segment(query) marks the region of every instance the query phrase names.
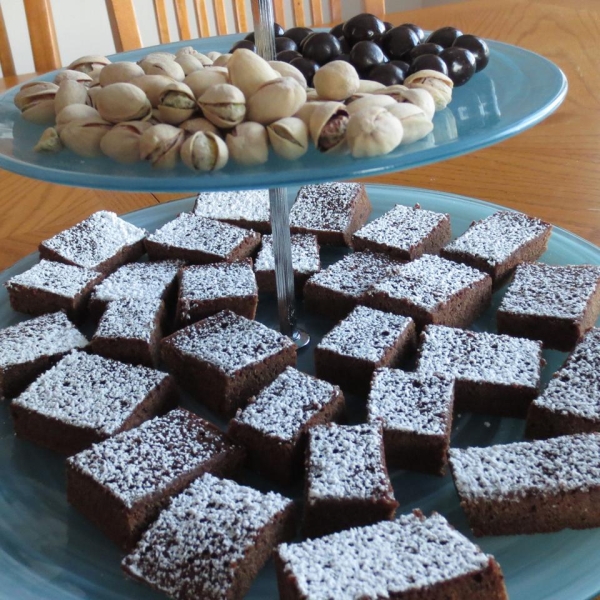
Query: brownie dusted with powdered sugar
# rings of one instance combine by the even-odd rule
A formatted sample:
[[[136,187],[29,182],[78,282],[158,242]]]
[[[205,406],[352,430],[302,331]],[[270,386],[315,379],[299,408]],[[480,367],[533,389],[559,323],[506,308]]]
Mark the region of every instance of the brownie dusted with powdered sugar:
[[[564,351],[571,351],[587,330],[593,327],[600,312],[600,267],[588,265],[549,265],[538,263],[531,263],[518,266],[514,278],[503,298],[497,313],[498,332],[540,340],[548,347]]]
[[[80,351],[73,351],[44,373],[19,396],[12,401],[11,410],[16,434],[20,437],[58,452],[70,455],[123,431],[133,428],[149,418],[166,411],[177,400],[174,382],[170,376],[162,372],[140,366],[135,366]]]
[[[467,327],[490,305],[492,292],[492,280],[489,275],[471,267],[433,255],[426,255],[414,261],[407,263],[400,268],[396,274],[373,284],[361,302],[378,309],[411,317],[420,329],[431,323],[442,324],[455,327]]]
[[[145,240],[146,250],[152,260],[173,259],[183,260],[189,263],[203,264],[212,262],[231,261],[236,260],[250,256],[259,245],[261,237],[259,233],[189,213],[183,213],[163,226]]]
[[[492,556],[484,554],[481,549],[452,527],[443,516],[435,513],[426,519],[419,510],[390,522],[386,521],[360,528],[354,528],[297,544],[281,544],[275,555],[280,598],[287,600],[354,600],[358,598],[372,598],[446,600],[450,598],[466,600],[508,600],[501,568]]]
[[[124,263],[136,260],[143,254],[143,241],[147,234],[145,230],[137,227],[118,217],[114,212],[100,211],[93,214],[83,221],[43,242],[39,246],[40,258],[79,266],[107,273],[111,272]]]
[[[372,209],[364,184],[338,182],[303,186],[299,190],[295,202],[290,211],[290,228],[293,233],[310,233],[316,235],[320,244],[327,245],[350,246],[353,233],[365,224]]]
[[[288,367],[269,385],[250,401],[245,409],[239,412],[229,424],[228,432],[232,438],[247,448],[251,464],[257,471],[282,484],[288,484],[302,472],[307,433],[311,427],[339,419],[344,414],[345,406],[344,396],[338,387],[301,372],[292,367]]]
[[[446,463],[450,440],[454,399],[454,380],[434,373],[421,376],[396,369],[383,368],[375,371],[367,403],[368,423],[380,422],[382,426],[387,465],[395,467],[443,475]]]
[[[450,215],[421,209],[418,204],[413,207],[398,205],[377,219],[367,224],[352,235],[352,247],[358,251],[369,251],[385,253],[396,259],[413,260],[424,254],[435,254],[450,241],[451,235]]]
[[[590,433],[480,448],[450,449],[449,462],[455,485],[474,535],[513,535],[557,531],[564,528],[581,529],[600,526],[600,433]]]
[[[0,395],[9,398],[21,393],[35,378],[54,364],[65,354],[74,349],[85,347],[89,342],[71,322],[63,312],[57,312],[40,316],[8,327],[0,330]]]
[[[343,388],[362,393],[367,393],[374,369],[384,366],[396,366],[406,357],[413,352],[416,346],[416,331],[415,324],[411,318],[390,314],[364,306],[357,306],[349,315],[324,336],[314,351],[315,361],[315,370],[318,377],[339,385]]]
[[[206,472],[221,476],[231,475],[243,464],[244,448],[232,444],[217,427],[184,409],[176,409],[163,416],[146,422],[130,431],[124,432],[79,453],[67,460],[67,498],[70,503],[95,524],[111,539],[123,549],[131,549],[143,531],[172,497],[189,485],[191,481]]]
[[[438,325],[428,325],[421,336],[421,347],[419,352],[418,371],[421,375],[437,373],[455,379],[455,403],[457,409],[503,416],[524,417],[532,400],[538,395],[543,362],[541,342],[490,333],[469,331]]]
[[[545,252],[553,225],[521,213],[509,211],[500,211],[483,220],[473,222],[467,231],[440,251],[441,256],[466,264],[490,274],[496,288],[503,284],[510,276],[519,263],[536,260]]]
[[[341,530],[373,523],[379,521],[393,519],[398,503],[395,499],[385,461],[381,423],[348,426],[331,424],[317,426],[309,430],[306,459],[305,494],[303,530],[307,537],[317,537]]]
[[[295,514],[293,501],[273,492],[263,493],[227,480],[220,480],[209,474],[205,474],[172,500],[168,506],[144,534],[134,551],[123,559],[122,566],[127,574],[178,600],[241,600],[249,589],[254,579],[278,544],[293,537],[295,530]]]

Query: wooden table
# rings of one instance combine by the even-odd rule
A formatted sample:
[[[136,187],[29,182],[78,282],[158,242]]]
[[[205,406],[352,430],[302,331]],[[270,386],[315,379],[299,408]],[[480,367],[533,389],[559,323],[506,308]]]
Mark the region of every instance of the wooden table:
[[[595,0],[502,0],[473,0],[466,2],[387,15],[394,24],[414,22],[429,30],[451,24],[464,31],[518,45],[546,56],[562,68],[568,77],[570,89],[565,103],[546,121],[521,135],[491,148],[443,163],[375,178],[369,181],[406,185],[457,193],[505,205],[542,218],[600,245],[600,76],[597,69],[597,58],[600,54],[600,4]],[[127,193],[75,189],[36,181],[0,171],[0,270],[36,249],[38,242],[101,208],[123,213],[182,196],[169,194]]]

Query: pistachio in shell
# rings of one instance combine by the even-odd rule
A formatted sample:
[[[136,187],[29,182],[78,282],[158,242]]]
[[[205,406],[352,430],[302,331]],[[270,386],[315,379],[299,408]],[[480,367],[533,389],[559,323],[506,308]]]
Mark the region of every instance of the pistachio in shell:
[[[211,132],[220,135],[219,130],[216,126],[205,118],[201,117],[196,117],[185,121],[178,125],[186,134],[190,135],[197,132]]]
[[[398,103],[411,103],[421,108],[428,118],[432,120],[435,113],[435,104],[433,98],[430,93],[423,89],[409,88],[403,85],[393,85],[380,90],[375,91],[374,94],[382,94],[392,96]]]
[[[102,89],[102,87],[98,84],[94,84],[88,88],[88,96],[90,104],[95,108],[96,104],[96,98],[98,94]]]
[[[137,63],[126,61],[106,65],[99,73],[99,84],[104,87],[113,83],[128,82],[137,77],[144,75],[143,69]]]
[[[188,86],[181,82],[173,82],[165,87],[162,92],[159,99],[158,109],[161,122],[176,125],[190,118],[198,108],[193,92]]]
[[[177,163],[180,149],[185,138],[185,133],[180,129],[174,126],[166,124],[158,124],[150,127],[142,133],[139,144],[140,156],[141,160],[147,160],[151,163],[153,167],[161,169],[173,169]]]
[[[306,91],[307,97],[306,101],[309,102],[320,102],[327,101],[327,100],[320,97],[314,88],[307,88]]]
[[[280,156],[289,160],[294,160],[304,155],[308,149],[308,128],[304,121],[296,117],[289,117],[277,121],[271,124],[267,128],[267,132],[272,146],[275,152]]]
[[[166,86],[174,82],[172,78],[162,75],[143,75],[136,78],[130,82],[133,85],[140,88],[145,94],[149,100],[153,108],[157,108],[158,106],[160,95]]]
[[[143,133],[152,126],[148,121],[131,121],[116,124],[101,140],[100,145],[101,151],[107,156],[118,162],[125,164],[132,164],[140,160],[140,140]]]
[[[89,104],[90,102],[88,94],[88,89],[85,85],[74,80],[65,80],[60,84],[54,100],[55,113],[58,114],[64,107],[74,104]]]
[[[61,129],[59,134],[61,142],[68,148],[75,153],[81,156],[88,157],[96,157],[102,154],[100,147],[101,140],[112,127],[111,123],[97,117],[92,117],[79,120],[70,121]]]
[[[32,82],[24,84],[14,98],[14,103],[21,112],[22,117],[31,122],[38,124],[49,124],[53,123],[55,115],[54,102],[55,97],[58,90],[58,86],[50,82]]]
[[[201,60],[195,56],[191,54],[182,54],[175,59],[175,62],[181,66],[184,72],[185,76],[187,76],[192,73],[205,68]]]
[[[224,167],[228,161],[229,155],[228,149],[225,143],[219,136],[209,132],[197,132],[187,139],[183,144],[181,148],[181,157],[184,164],[194,171],[201,171],[208,172],[218,170]]]
[[[325,103],[324,101],[317,101],[315,102],[306,102],[293,116],[300,119],[309,127],[310,122],[310,118],[314,110],[319,106]]]
[[[230,84],[218,84],[212,86],[199,98],[198,103],[205,117],[218,127],[226,129],[231,129],[243,121],[246,114],[246,101],[243,93],[236,87]]]
[[[284,77],[269,81],[261,86],[248,100],[248,119],[266,125],[283,118],[294,115],[306,101],[306,92],[294,78]]]
[[[152,106],[145,93],[138,87],[130,83],[116,83],[102,88],[97,94],[95,98],[95,106],[102,118],[112,123],[116,123],[125,121],[142,120],[149,118],[152,111]]]
[[[213,58],[208,54],[216,54],[218,56],[221,54],[217,52],[215,53],[214,52],[206,54],[200,52],[191,46],[187,46],[178,50],[175,56],[175,60],[183,56],[189,55],[194,57],[200,61],[203,66],[211,66],[213,63]]]
[[[346,148],[346,134],[349,118],[346,106],[338,102],[329,101],[318,105],[313,111],[310,117],[309,128],[312,140],[319,151],[326,153],[334,153],[343,152]]]
[[[106,65],[111,64],[110,60],[104,56],[98,55],[87,55],[78,58],[68,65],[67,69],[72,70],[80,71],[88,75],[93,79],[99,75],[99,73]]]
[[[268,82],[280,78],[279,74],[270,66],[268,62],[253,52],[245,48],[241,48],[236,51],[228,62],[227,66],[231,83],[242,91],[246,98],[249,98],[263,85]]]
[[[433,129],[433,124],[419,107],[410,103],[397,103],[387,107],[388,112],[397,118],[402,123],[403,129],[402,145],[410,144],[423,138],[429,134]]]
[[[377,106],[371,106],[363,109],[350,117],[346,133],[348,145],[353,157],[368,157],[384,155],[389,153],[401,143],[403,134],[403,128],[400,120],[390,114],[386,108]]]
[[[155,52],[152,52],[148,54],[142,59],[137,63],[140,64],[144,60],[172,60],[174,61],[177,55],[173,53],[164,51],[159,51]]]
[[[213,66],[217,67],[226,67],[233,54],[229,53],[224,53],[217,57],[213,62]]]
[[[357,91],[359,93],[372,93],[378,90],[380,90],[386,87],[385,85],[379,82],[366,79],[362,79],[359,83],[359,87]]]
[[[184,79],[184,83],[192,90],[196,99],[200,98],[211,86],[224,83],[229,83],[227,68],[221,67],[208,67],[190,74]]]
[[[58,72],[55,77],[53,82],[60,87],[61,82],[65,80],[73,80],[83,84],[87,86],[91,85],[93,81],[92,77],[83,72],[69,69],[65,69]]]
[[[169,77],[176,81],[183,81],[185,77],[185,73],[183,69],[174,59],[157,57],[159,58],[150,58],[146,57],[138,63],[146,75],[161,75]]]
[[[275,60],[276,61],[269,61],[269,65],[278,73],[280,77],[293,77],[305,90],[307,87],[307,83],[305,78],[301,71],[294,66],[289,63]]]
[[[52,153],[56,153],[62,150],[63,146],[60,140],[57,130],[53,127],[45,129],[37,144],[34,147],[34,151],[39,152]]]
[[[253,165],[265,163],[268,159],[268,138],[266,129],[263,125],[250,121],[242,122],[226,135],[226,143],[230,156],[238,163],[245,165]]]
[[[62,109],[56,116],[56,123],[55,125],[58,132],[60,134],[61,129],[71,121],[83,120],[96,118],[101,119],[100,115],[96,109],[90,106],[81,104],[73,104]]]
[[[434,70],[422,70],[414,73],[407,77],[404,82],[407,87],[411,89],[424,89],[432,95],[435,105],[436,111],[443,110],[450,103],[452,96],[453,83],[451,79],[442,73]]]
[[[354,66],[347,62],[338,60],[330,62],[322,66],[314,75],[313,83],[316,91],[320,97],[327,100],[340,101],[345,100],[354,94],[359,90],[360,78]]]
[[[211,51],[206,54],[206,57],[212,61],[214,65],[214,61],[222,55],[222,53],[217,51]]]
[[[347,105],[347,109],[350,116],[360,111],[368,106],[374,106],[387,107],[398,104],[395,99],[389,96],[381,94],[380,95],[372,94],[366,94]]]

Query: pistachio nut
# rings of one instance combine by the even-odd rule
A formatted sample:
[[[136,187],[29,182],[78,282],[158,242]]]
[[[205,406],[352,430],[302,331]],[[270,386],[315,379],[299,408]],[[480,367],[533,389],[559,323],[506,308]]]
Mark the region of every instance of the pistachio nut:
[[[152,61],[153,60],[175,60],[177,55],[173,53],[169,52],[161,51],[156,52],[152,52],[148,54],[142,59],[138,63],[138,64],[147,59]]]
[[[206,119],[202,117],[196,117],[182,122],[179,126],[185,133],[189,135],[198,132],[207,132],[209,131],[218,135],[220,135],[219,130],[216,126]]]
[[[56,153],[62,150],[63,146],[60,140],[57,130],[54,127],[50,127],[45,129],[37,144],[34,147],[34,151],[39,152]]]
[[[294,115],[306,101],[306,92],[294,78],[284,77],[265,82],[248,100],[248,119],[266,125],[283,118]]]
[[[360,79],[355,67],[346,61],[337,60],[328,63],[324,65],[315,73],[313,81],[315,89],[320,97],[327,100],[342,101],[356,93],[359,89]]]
[[[152,109],[150,102],[142,90],[138,87],[130,83],[116,83],[102,88],[97,94],[95,98],[95,106],[102,118],[112,123],[116,123],[124,121],[143,120],[150,117]]]
[[[198,103],[205,117],[215,125],[221,128],[229,129],[234,127],[243,121],[246,114],[246,101],[243,93],[236,87],[230,84],[217,84],[212,86],[199,98]]]
[[[268,141],[267,132],[264,126],[258,123],[250,121],[242,122],[226,135],[226,143],[230,156],[237,162],[243,165],[253,165],[265,163],[268,159]]]
[[[55,114],[58,114],[64,107],[74,104],[89,104],[90,102],[88,94],[88,89],[85,85],[74,80],[65,80],[60,84],[54,99]]]
[[[174,126],[166,124],[158,124],[152,126],[143,132],[140,138],[139,144],[140,156],[141,159],[150,161],[153,167],[163,169],[170,169],[174,168],[177,162],[181,146],[185,138],[185,133],[180,129]]]
[[[346,147],[346,131],[349,119],[347,108],[344,104],[337,102],[329,101],[318,105],[313,111],[310,117],[309,126],[311,137],[315,145],[321,152],[328,153],[336,153],[345,151]]]
[[[193,92],[196,99],[200,98],[211,86],[218,84],[229,82],[227,69],[223,67],[208,67],[190,74],[184,79],[184,83],[189,86]]]
[[[54,103],[55,96],[58,90],[58,86],[50,82],[32,82],[24,84],[14,98],[14,103],[21,112],[22,117],[27,120],[39,124],[53,123],[55,114]]]
[[[169,124],[176,125],[190,118],[198,108],[193,92],[188,86],[181,82],[173,82],[164,88],[159,98],[158,109],[161,121]]]
[[[191,169],[197,171],[211,171],[218,170],[224,167],[228,161],[229,155],[227,146],[223,140],[217,135],[210,132],[197,132],[185,141],[181,148],[181,157],[183,162]]]
[[[427,91],[432,95],[435,105],[436,110],[443,110],[450,103],[452,96],[453,83],[451,79],[442,73],[434,70],[422,70],[414,73],[407,77],[404,84],[411,89],[423,89]]]
[[[385,88],[384,84],[379,82],[366,79],[362,79],[359,83],[358,93],[372,93],[378,90]]]
[[[242,91],[246,98],[250,98],[262,86],[266,83],[279,78],[279,74],[270,66],[268,62],[250,50],[241,48],[236,51],[228,62],[227,66],[231,83],[237,87]]]
[[[81,104],[74,104],[66,107],[56,114],[56,123],[55,125],[58,132],[60,134],[62,128],[71,121],[92,119],[96,118],[101,119],[100,115],[96,109],[90,106]]]
[[[213,61],[213,66],[226,67],[233,54],[229,53],[225,53],[223,54],[222,54]]]
[[[152,126],[148,121],[131,121],[116,124],[100,141],[100,147],[102,152],[107,156],[123,164],[132,164],[140,160],[140,140],[143,133]]]
[[[188,55],[192,56],[199,60],[204,67],[213,65],[213,59],[212,57],[197,50],[191,46],[187,46],[178,50],[175,57],[175,60],[183,56]],[[212,52],[208,54],[216,54],[218,57],[221,53],[216,52]]]
[[[162,75],[143,75],[134,79],[130,83],[141,89],[148,98],[153,108],[157,108],[159,101],[160,94],[161,94],[165,87],[174,81],[172,78]]]
[[[222,55],[222,52],[212,51],[206,54],[206,57],[214,63],[214,61]]]
[[[307,88],[306,92],[307,96],[307,102],[315,102],[326,101],[326,100],[320,97],[314,88]]]
[[[68,148],[75,153],[81,156],[88,157],[95,157],[101,155],[100,144],[102,138],[112,127],[111,123],[97,117],[93,117],[71,121],[62,127],[59,134],[61,142]]]
[[[289,63],[275,60],[276,61],[269,61],[269,65],[278,73],[280,77],[293,77],[305,90],[307,87],[306,79],[299,69]]]
[[[296,117],[289,117],[277,121],[271,124],[267,127],[267,131],[272,147],[277,154],[289,160],[294,160],[304,155],[308,149],[308,128],[305,122]]]
[[[369,106],[373,106],[388,107],[397,104],[396,100],[390,96],[379,94],[381,95],[371,94],[366,94],[347,105],[347,109],[350,116],[360,111]]]
[[[195,56],[191,54],[182,54],[175,59],[175,62],[179,64],[182,68],[186,76],[196,71],[203,69],[204,67],[203,63]]]
[[[153,108],[152,111],[151,115],[148,121],[151,125],[162,123],[161,117],[160,116],[160,112],[158,108]]]
[[[113,83],[128,82],[137,77],[144,75],[143,69],[137,64],[133,62],[123,61],[106,65],[106,67],[101,70],[99,76],[99,84],[104,87]]]
[[[88,89],[88,95],[89,101],[91,104],[91,106],[95,107],[96,105],[96,99],[98,94],[102,88],[99,84],[92,84]]]
[[[152,58],[146,57],[138,63],[146,75],[161,75],[169,77],[177,81],[183,81],[185,77],[185,73],[183,69],[174,59],[158,57],[159,58]]]
[[[75,60],[67,66],[67,69],[72,70],[80,71],[89,75],[93,79],[98,76],[99,73],[104,67],[112,62],[104,56],[96,55],[86,55]]]
[[[435,104],[433,98],[430,93],[422,89],[411,89],[402,85],[395,85],[384,88],[373,93],[377,94],[382,94],[389,95],[394,98],[400,103],[404,102],[413,104],[421,108],[429,119],[432,120],[435,113]]]
[[[310,118],[312,114],[316,107],[325,103],[326,102],[320,101],[318,102],[306,102],[293,116],[300,119],[309,127],[310,122]]]
[[[402,142],[403,128],[400,120],[395,117],[384,107],[370,106],[352,115],[349,120],[346,134],[347,142],[353,157],[367,157],[384,155],[392,151]]]
[[[387,107],[388,112],[401,121],[403,128],[403,135],[401,143],[403,145],[411,144],[427,136],[433,129],[433,124],[418,106],[408,103],[394,103],[394,105]]]
[[[87,86],[91,85],[93,80],[90,76],[83,72],[69,69],[64,69],[57,73],[54,79],[54,83],[60,86],[60,83],[65,80],[74,80]]]

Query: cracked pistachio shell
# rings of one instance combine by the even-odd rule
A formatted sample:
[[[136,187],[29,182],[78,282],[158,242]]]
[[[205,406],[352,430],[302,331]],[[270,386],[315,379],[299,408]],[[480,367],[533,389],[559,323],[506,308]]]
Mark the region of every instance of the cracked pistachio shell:
[[[69,69],[66,69],[58,72],[54,79],[54,83],[60,86],[61,82],[67,80],[73,80],[83,84],[87,86],[91,85],[93,81],[92,77],[83,72]]]
[[[117,124],[101,139],[100,144],[101,151],[107,156],[123,164],[132,164],[140,160],[140,140],[143,133],[152,126],[148,121],[131,121]]]
[[[142,133],[139,144],[140,156],[141,160],[148,160],[154,168],[165,169],[173,169],[177,163],[180,149],[185,137],[185,132],[174,126],[166,124],[158,124],[150,127]]]
[[[268,141],[267,132],[264,126],[258,123],[247,121],[238,125],[230,132],[226,136],[226,143],[230,156],[238,163],[245,165],[255,165],[265,163],[268,159]]]
[[[349,117],[346,106],[342,103],[330,101],[318,105],[313,111],[310,117],[309,127],[309,131],[314,144],[321,152],[328,153],[336,153],[345,151],[346,147],[346,133]]]
[[[389,153],[401,143],[403,134],[403,129],[401,121],[388,112],[386,108],[376,106],[367,107],[349,118],[347,130],[347,142],[353,157],[368,157],[384,155]]]
[[[402,123],[403,129],[402,145],[410,144],[423,138],[429,134],[433,129],[433,124],[418,106],[408,103],[397,103],[387,107],[388,112],[397,118]]]
[[[272,147],[277,154],[289,160],[297,159],[306,153],[308,149],[308,128],[305,122],[296,117],[288,117],[275,122],[271,124],[267,127],[267,131]]]
[[[160,117],[160,113],[158,109],[153,107],[152,112],[150,118],[149,117],[148,122],[153,125],[157,124],[162,123],[162,121]]]
[[[60,84],[55,96],[54,101],[55,113],[58,114],[64,107],[74,104],[89,104],[90,102],[88,94],[88,89],[85,85],[74,80],[65,80]]]
[[[184,83],[192,90],[196,99],[200,98],[211,86],[225,83],[229,83],[227,68],[221,67],[208,67],[190,74],[184,79]]]
[[[96,157],[102,154],[100,147],[101,140],[112,127],[111,123],[96,117],[92,117],[84,119],[71,121],[61,128],[59,135],[62,143],[73,152],[81,156],[88,157]]]
[[[307,88],[306,92],[307,94],[307,102],[313,102],[326,101],[326,100],[320,97],[314,88]]]
[[[217,57],[213,62],[213,66],[217,67],[226,67],[233,54],[229,53],[224,53]]]
[[[89,75],[93,79],[98,76],[99,73],[106,65],[111,64],[110,60],[104,56],[96,55],[86,55],[75,60],[67,66],[67,69],[72,70],[80,71]]]
[[[99,84],[92,84],[88,89],[88,95],[89,101],[94,108],[96,107],[96,99],[98,94],[102,88]]]
[[[147,59],[150,60],[175,60],[177,54],[161,51],[163,52],[152,52],[148,54],[142,59],[138,63],[138,64]]]
[[[209,132],[197,132],[187,139],[183,144],[181,148],[181,159],[191,170],[207,172],[218,170],[224,167],[228,161],[229,155],[228,149],[225,143],[219,136]]]
[[[21,112],[22,117],[28,121],[38,124],[49,124],[54,122],[55,113],[54,102],[58,88],[55,84],[48,82],[32,82],[23,86],[14,98],[14,103]]]
[[[314,102],[306,102],[293,116],[298,118],[302,120],[306,125],[308,127],[310,123],[310,118],[314,110],[319,106],[326,103],[323,101],[316,101]]]
[[[150,58],[146,57],[138,63],[146,75],[161,75],[169,77],[176,81],[183,81],[185,77],[185,73],[183,69],[174,59],[157,57],[159,58]]]
[[[359,84],[358,93],[372,93],[378,90],[384,89],[385,85],[379,82],[370,80],[360,80]]]
[[[348,104],[347,107],[348,112],[351,116],[356,113],[369,106],[388,107],[397,104],[396,100],[390,96],[382,95],[369,94],[361,97]]]
[[[198,100],[198,103],[205,117],[215,125],[220,128],[229,129],[234,127],[243,121],[246,114],[246,101],[243,93],[236,87],[230,84],[219,84],[211,86]]]
[[[38,142],[34,147],[34,151],[39,152],[56,153],[62,150],[63,146],[60,140],[57,130],[53,127],[48,127],[42,134]]]
[[[307,87],[306,79],[303,74],[294,66],[289,63],[281,61],[269,61],[269,65],[278,73],[280,77],[293,77],[305,90]]]
[[[215,54],[219,57],[220,53],[211,53],[205,54],[197,50],[191,46],[186,46],[177,51],[175,56],[175,60],[183,56],[189,55],[194,57],[200,61],[203,66],[211,66],[213,63],[213,59],[209,54]]]
[[[178,126],[188,135],[198,132],[211,132],[220,135],[219,129],[216,126],[206,119],[202,117],[197,117],[183,122]]]
[[[100,115],[96,109],[90,106],[81,104],[73,104],[75,105],[70,105],[61,110],[56,116],[56,128],[59,134],[60,134],[61,129],[71,121],[93,119],[101,119]]]
[[[172,82],[163,89],[159,99],[158,109],[161,121],[169,124],[176,125],[190,118],[198,108],[193,92],[188,86],[180,82]]]
[[[435,104],[433,98],[430,93],[422,89],[411,89],[402,85],[395,85],[384,88],[384,90],[376,91],[375,94],[385,94],[395,98],[398,103],[410,103],[415,105],[422,109],[430,120],[432,120],[435,113]]]
[[[31,97],[37,97],[40,95],[46,95],[48,96],[53,95],[58,91],[59,86],[50,82],[29,82],[22,85],[19,91],[14,98],[14,105],[21,110],[29,103]]]
[[[212,52],[208,52],[206,55],[207,58],[214,62],[216,59],[222,55],[222,53],[217,51],[210,51]]]
[[[248,100],[248,119],[266,125],[283,118],[293,116],[306,101],[306,92],[295,79],[288,77],[270,80],[257,90]]]
[[[184,72],[185,76],[187,76],[192,73],[199,70],[204,69],[203,63],[195,56],[191,54],[182,54],[175,59],[175,62],[179,64],[182,68]]]
[[[137,77],[144,75],[143,69],[137,63],[124,61],[110,64],[101,70],[99,76],[99,84],[104,87],[113,83],[128,82]]]
[[[421,70],[407,77],[404,84],[411,89],[424,89],[432,95],[435,105],[436,110],[443,110],[450,103],[452,96],[453,83],[450,78],[439,72],[431,70]]]
[[[279,73],[272,68],[268,62],[250,50],[241,48],[236,51],[228,62],[227,66],[231,83],[240,89],[244,94],[246,98],[250,98],[260,88],[266,83],[279,78]]]
[[[163,75],[143,75],[136,78],[130,82],[133,85],[140,88],[145,94],[149,100],[153,108],[157,108],[160,95],[165,87],[175,81],[171,78]]]
[[[152,111],[152,107],[150,102],[143,91],[138,87],[130,83],[115,83],[100,89],[94,100],[95,106],[102,118],[112,123],[116,123],[124,121],[141,120],[149,118]]]
[[[328,100],[339,101],[343,101],[357,92],[359,88],[360,81],[359,76],[354,66],[345,61],[336,60],[328,63],[319,68],[314,77],[313,82],[316,91],[321,98]]]

